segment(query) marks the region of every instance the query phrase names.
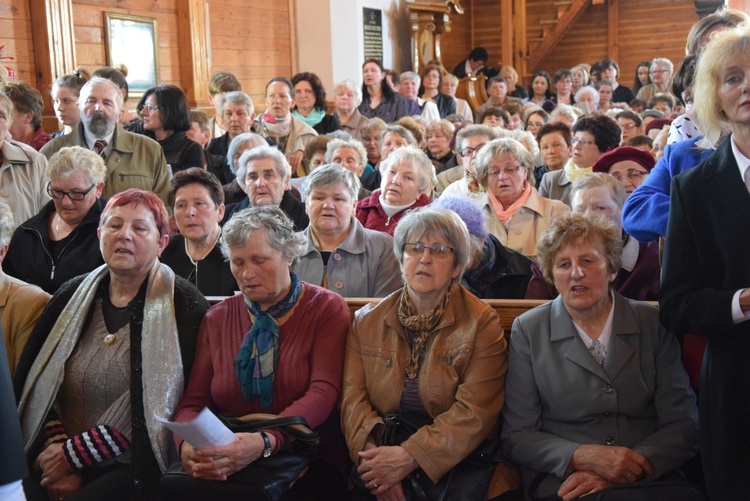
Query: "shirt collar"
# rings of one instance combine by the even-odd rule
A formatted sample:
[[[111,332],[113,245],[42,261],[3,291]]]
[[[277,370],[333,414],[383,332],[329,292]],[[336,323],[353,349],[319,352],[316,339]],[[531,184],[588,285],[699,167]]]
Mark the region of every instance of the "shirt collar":
[[[732,134],[731,139],[732,152],[739,168],[739,171],[742,179],[745,180],[745,174],[750,166],[750,159],[742,154],[736,144],[734,138]]]
[[[615,306],[615,300],[614,293],[610,290],[609,294],[610,294],[612,304],[608,316],[598,340],[605,348],[607,347],[612,334],[613,317]],[[578,334],[588,349],[594,342],[578,325],[574,320],[573,324]]]

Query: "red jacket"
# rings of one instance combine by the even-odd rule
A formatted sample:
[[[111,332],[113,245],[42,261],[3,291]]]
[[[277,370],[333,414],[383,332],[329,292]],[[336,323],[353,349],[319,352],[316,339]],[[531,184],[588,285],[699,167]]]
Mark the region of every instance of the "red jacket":
[[[423,194],[409,207],[399,212],[392,217],[388,217],[381,204],[379,199],[381,190],[377,189],[369,196],[359,201],[356,211],[356,217],[362,224],[366,228],[387,233],[393,237],[397,225],[400,220],[408,210],[429,205],[430,201],[428,197]]]

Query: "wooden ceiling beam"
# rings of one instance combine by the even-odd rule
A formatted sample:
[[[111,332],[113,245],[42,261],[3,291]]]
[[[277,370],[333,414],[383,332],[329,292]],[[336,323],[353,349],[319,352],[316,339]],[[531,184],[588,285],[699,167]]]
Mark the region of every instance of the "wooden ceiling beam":
[[[559,19],[557,24],[551,29],[549,33],[539,45],[530,53],[529,60],[529,70],[534,71],[540,63],[557,44],[572,25],[592,2],[592,0],[573,0]]]

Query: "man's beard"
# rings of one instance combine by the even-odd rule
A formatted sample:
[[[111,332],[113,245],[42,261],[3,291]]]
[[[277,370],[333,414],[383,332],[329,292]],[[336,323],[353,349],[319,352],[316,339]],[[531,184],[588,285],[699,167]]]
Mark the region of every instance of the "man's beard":
[[[103,113],[98,112],[94,112],[87,118],[84,114],[82,117],[86,130],[97,138],[100,139],[106,137],[114,131],[115,126],[115,122],[109,122],[107,118]]]

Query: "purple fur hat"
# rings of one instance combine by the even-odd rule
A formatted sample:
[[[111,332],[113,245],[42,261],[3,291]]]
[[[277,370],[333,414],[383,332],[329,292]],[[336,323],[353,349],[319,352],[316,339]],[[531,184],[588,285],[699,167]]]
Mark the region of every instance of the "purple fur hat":
[[[450,210],[456,213],[465,223],[470,234],[477,237],[483,241],[487,238],[488,232],[484,214],[482,209],[478,204],[467,198],[449,197],[440,197],[432,202],[431,207]]]

